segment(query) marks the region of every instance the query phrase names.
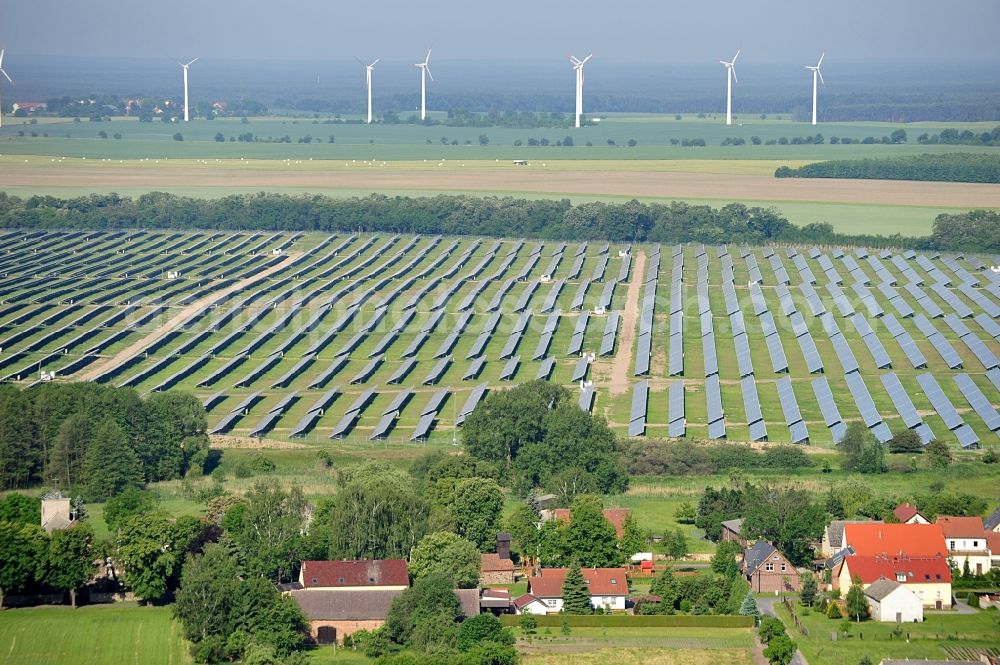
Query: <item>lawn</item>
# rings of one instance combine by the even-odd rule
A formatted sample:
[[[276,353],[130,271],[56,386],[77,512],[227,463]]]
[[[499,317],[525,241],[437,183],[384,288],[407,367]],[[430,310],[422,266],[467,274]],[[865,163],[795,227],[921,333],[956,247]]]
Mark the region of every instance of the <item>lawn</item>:
[[[128,663],[139,665],[178,665],[192,662],[186,641],[182,638],[180,625],[171,618],[170,607],[140,608],[133,604],[117,604],[112,606],[85,607],[78,609],[47,607],[6,610],[0,613],[0,645],[4,646],[0,659],[7,665],[121,665]]]
[[[981,611],[971,615],[961,615],[950,612],[925,612],[925,622],[918,624],[904,624],[902,636],[893,636],[894,624],[869,621],[851,624],[850,636],[840,635],[836,641],[832,641],[832,633],[837,632],[841,620],[831,620],[818,613],[803,614],[798,607],[797,612],[809,632],[809,636],[802,635],[792,624],[786,608],[778,604],[777,612],[788,628],[788,632],[811,665],[837,665],[857,662],[867,654],[875,663],[883,658],[936,659],[959,658],[966,659],[974,649],[996,649],[1000,625],[996,611]]]

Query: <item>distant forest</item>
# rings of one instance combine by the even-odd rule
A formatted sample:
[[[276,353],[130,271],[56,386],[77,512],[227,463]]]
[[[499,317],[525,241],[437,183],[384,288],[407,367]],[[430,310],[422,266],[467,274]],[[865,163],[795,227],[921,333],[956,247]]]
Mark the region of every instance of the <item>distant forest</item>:
[[[718,208],[677,202],[666,204],[631,201],[620,203],[591,202],[574,205],[568,200],[531,200],[508,197],[439,196],[415,198],[374,194],[360,198],[335,198],[317,195],[243,194],[214,199],[197,199],[156,192],[132,198],[111,194],[62,199],[41,195],[24,199],[0,192],[0,228],[93,229],[137,228],[300,231],[413,233],[625,242],[702,243],[811,243],[993,251],[1000,250],[1000,214],[979,210],[961,215],[938,215],[932,236],[924,237],[837,234],[828,222],[795,226],[775,210],[732,203]],[[939,230],[962,226],[962,234]]]
[[[947,154],[935,155],[925,154],[921,155],[871,159],[835,160],[807,164],[797,168],[782,166],[775,171],[775,177],[782,178],[886,179],[901,180],[988,183],[1000,183],[1000,155],[976,154]]]

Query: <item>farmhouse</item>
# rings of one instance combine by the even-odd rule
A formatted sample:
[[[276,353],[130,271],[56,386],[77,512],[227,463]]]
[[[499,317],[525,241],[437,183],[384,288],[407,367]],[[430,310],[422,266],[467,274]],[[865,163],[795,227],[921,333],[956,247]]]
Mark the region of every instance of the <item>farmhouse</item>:
[[[401,591],[409,586],[407,563],[402,559],[386,560],[324,561],[303,561],[300,571],[299,582],[302,589],[311,590],[328,590],[337,591],[353,589],[384,590]]]
[[[730,541],[739,543],[741,547],[746,547],[748,543],[746,539],[742,536],[742,528],[743,520],[740,518],[737,519],[727,520],[721,523],[721,532],[720,541]]]
[[[875,522],[869,520],[861,521],[854,521],[836,520],[828,524],[824,529],[821,545],[821,552],[822,556],[828,558],[833,556],[844,548],[844,529],[847,524],[879,524],[883,522],[879,521]]]
[[[604,509],[602,512],[605,518],[614,526],[617,538],[622,538],[624,531],[624,521],[631,511],[628,509]],[[556,509],[551,511],[543,511],[542,517],[544,522],[548,519],[557,519],[562,520],[568,523],[571,521],[571,511],[568,509]]]
[[[951,588],[952,576],[947,559],[944,555],[927,557],[892,556],[882,554],[874,556],[860,555],[846,557],[834,575],[841,593],[845,595],[855,579],[859,579],[865,589],[882,578],[893,580],[911,590],[921,601],[923,606],[940,609],[951,604]]]
[[[24,111],[26,113],[32,113],[47,110],[47,103],[43,102],[30,102],[26,101],[24,102],[16,102],[12,104],[12,111],[15,113],[20,110]]]
[[[905,524],[929,524],[930,522],[919,512],[915,506],[907,503],[902,503],[894,509],[893,513],[900,523]]]
[[[939,524],[894,524],[872,523],[846,523],[844,527],[843,546],[851,546],[858,555],[871,556],[880,555],[919,557],[948,556],[942,528]]]
[[[986,531],[981,517],[959,517],[939,516],[936,521],[943,531],[948,551],[953,567],[963,571],[967,564],[971,573],[977,575],[988,573],[991,567],[991,554],[986,536]]]
[[[797,591],[801,589],[801,580],[799,574],[789,560],[769,542],[761,541],[744,550],[744,556],[741,566],[741,571],[750,584],[752,592],[760,592]]]
[[[871,615],[874,620],[881,622],[923,622],[923,607],[921,601],[915,593],[905,586],[893,580],[882,578],[869,586],[865,591],[865,595],[871,609]]]
[[[562,588],[568,568],[541,568],[538,575],[529,578],[529,593],[514,600],[515,607],[517,614],[557,614],[562,608]],[[625,610],[625,599],[628,593],[627,571],[623,568],[583,568],[581,571],[591,596],[591,604],[596,608],[619,610]]]

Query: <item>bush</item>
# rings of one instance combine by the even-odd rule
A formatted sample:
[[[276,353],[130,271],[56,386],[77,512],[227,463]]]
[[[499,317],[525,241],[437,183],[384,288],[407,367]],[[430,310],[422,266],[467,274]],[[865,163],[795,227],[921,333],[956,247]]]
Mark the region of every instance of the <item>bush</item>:
[[[924,447],[917,432],[911,429],[903,429],[895,434],[890,440],[888,444],[889,452],[894,454],[905,453],[922,453]]]
[[[182,134],[178,132],[174,134],[172,138],[173,138],[174,141],[184,141],[184,138]]]
[[[521,614],[518,619],[518,627],[526,634],[535,634],[538,624],[533,614]]]
[[[840,619],[844,617],[837,602],[830,602],[828,608],[826,612],[826,616],[830,619]]]

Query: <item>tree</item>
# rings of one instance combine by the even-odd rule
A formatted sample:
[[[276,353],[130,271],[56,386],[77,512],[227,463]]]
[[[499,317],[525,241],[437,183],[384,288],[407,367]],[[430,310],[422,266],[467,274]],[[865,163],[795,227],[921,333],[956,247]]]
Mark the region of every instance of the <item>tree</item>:
[[[688,555],[689,551],[687,540],[683,532],[679,529],[673,529],[664,531],[664,536],[663,545],[667,555],[670,559],[677,560],[683,558]]]
[[[891,143],[896,144],[903,143],[907,142],[907,134],[905,130],[901,129],[898,129],[891,132],[890,137]]]
[[[804,606],[811,607],[815,600],[817,594],[818,588],[817,582],[815,578],[812,574],[807,574],[802,576],[802,581],[800,595],[800,601]]]
[[[145,433],[136,449],[144,467],[147,481],[176,479],[187,472],[191,460],[208,448],[208,442],[206,433],[207,425],[205,410],[194,394],[172,390],[154,393],[147,398],[143,406],[146,423]]]
[[[94,428],[85,463],[85,474],[87,481],[87,497],[93,501],[105,501],[128,487],[141,487],[143,477],[140,463],[125,434],[121,427],[108,416]]]
[[[0,521],[21,525],[24,524],[39,525],[41,521],[41,503],[39,499],[16,493],[10,493],[0,501]]]
[[[0,608],[2,608],[4,596],[10,592],[22,590],[31,582],[41,576],[40,563],[44,561],[47,542],[46,534],[38,524],[18,524],[0,520],[0,559],[3,563],[0,567]]]
[[[189,555],[185,565],[173,608],[174,615],[182,622],[186,638],[194,642],[200,642],[213,635],[225,637],[230,629],[230,614],[239,591],[241,571],[234,556],[225,546],[212,543],[207,546],[201,555]]]
[[[456,646],[460,651],[467,652],[479,645],[486,643],[492,643],[511,646],[515,641],[510,631],[503,627],[498,618],[489,612],[464,619],[459,629],[456,641]]]
[[[660,605],[669,611],[665,613],[672,613],[680,599],[681,593],[679,583],[673,575],[671,570],[668,565],[661,574],[654,579],[650,586],[650,593],[661,598]]]
[[[923,453],[923,444],[919,436],[915,430],[906,428],[899,431],[889,440],[888,447],[890,453]]]
[[[53,486],[71,491],[81,484],[81,477],[84,472],[84,461],[91,436],[91,422],[87,416],[78,413],[67,416],[59,426],[58,432],[50,449],[46,477]]]
[[[755,618],[755,620],[759,620],[760,616],[759,610],[755,599],[751,591],[748,591],[744,597],[739,608],[738,613],[743,616],[751,616]]]
[[[764,650],[763,654],[768,660],[771,665],[788,665],[794,656],[796,651],[796,644],[785,634],[781,634],[771,639]]]
[[[45,578],[46,583],[55,588],[69,591],[72,607],[76,608],[76,590],[96,575],[95,554],[92,548],[93,532],[88,524],[77,524],[72,528],[54,530],[50,537],[45,563],[46,567]]]
[[[810,542],[821,537],[827,518],[822,505],[813,499],[811,493],[804,489],[795,487],[747,486],[745,499],[746,507],[744,512],[743,535],[752,539],[760,538],[770,541],[791,560],[794,565],[804,565],[813,559]]]
[[[480,552],[473,543],[451,532],[434,532],[423,537],[414,549],[409,559],[409,571],[414,580],[430,575],[444,573],[451,577],[459,588],[473,588],[478,584],[480,569]]]
[[[489,144],[489,138],[486,134],[482,134],[478,136],[478,141],[481,146],[485,146]]]
[[[226,141],[225,136],[220,132],[219,132],[215,135],[214,139],[216,142],[220,142],[221,143]]]
[[[627,559],[629,559],[638,552],[642,552],[646,546],[647,538],[647,534],[639,525],[633,513],[629,512],[625,518],[623,525],[623,533],[619,545],[620,549]]]
[[[184,137],[183,136],[180,132],[176,132],[172,137],[174,141],[184,141]]]
[[[718,545],[715,553],[711,559],[711,567],[714,573],[730,578],[735,577],[739,570],[739,565],[737,562],[737,556],[742,554],[742,547],[736,541],[721,541]]]
[[[535,556],[537,551],[539,531],[536,525],[539,520],[538,516],[531,507],[525,503],[521,503],[509,514],[504,523],[504,529],[512,535],[512,549],[523,559]]]
[[[446,575],[435,573],[415,580],[414,584],[393,600],[384,625],[387,637],[397,644],[410,647],[420,651],[431,651],[447,647],[453,644],[457,636],[458,623],[463,616],[460,604],[453,590],[453,581]]]
[[[148,602],[161,599],[168,593],[171,579],[176,572],[183,553],[178,551],[174,524],[164,513],[153,513],[131,516],[121,527],[115,539],[115,561],[123,570],[123,583],[140,598]]]
[[[856,622],[860,622],[863,617],[867,618],[869,610],[869,605],[864,593],[864,588],[860,579],[854,579],[845,599],[846,609],[848,616],[855,616]]]
[[[948,446],[943,440],[935,439],[928,444],[925,449],[929,463],[932,468],[945,468],[952,462],[952,456]]]
[[[153,512],[156,508],[158,499],[155,493],[138,489],[130,486],[106,502],[104,510],[104,518],[110,530],[114,533],[129,518],[133,516]]]
[[[274,582],[288,581],[292,577],[302,544],[302,533],[305,526],[306,504],[301,488],[295,487],[286,492],[277,481],[257,481],[247,493],[243,502],[228,513],[223,525],[240,551],[249,574],[266,578]]]
[[[393,471],[373,474],[353,480],[337,496],[338,509],[332,515],[330,559],[397,558],[406,556],[426,532],[428,508],[424,499],[415,491],[413,481],[400,473]]]
[[[675,518],[678,523],[683,524],[694,524],[696,517],[695,509],[690,502],[685,501],[679,505],[675,512]]]
[[[503,504],[503,492],[493,479],[469,478],[458,482],[455,487],[453,504],[451,510],[458,533],[474,543],[483,552],[490,551],[495,548],[496,535],[500,529],[501,515]]]
[[[586,567],[606,567],[620,564],[624,558],[622,551],[618,547],[617,537],[614,527],[603,515],[600,497],[588,495],[577,497],[571,505],[571,519],[566,528],[566,543],[569,551],[579,564]]]
[[[593,607],[591,603],[591,597],[586,585],[581,569],[578,563],[574,561],[568,569],[561,588],[563,602],[561,613],[573,615],[585,615],[593,613]]]

